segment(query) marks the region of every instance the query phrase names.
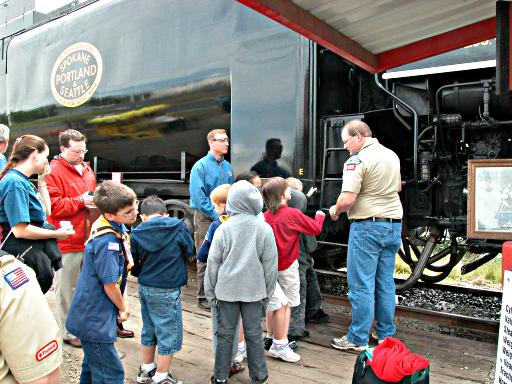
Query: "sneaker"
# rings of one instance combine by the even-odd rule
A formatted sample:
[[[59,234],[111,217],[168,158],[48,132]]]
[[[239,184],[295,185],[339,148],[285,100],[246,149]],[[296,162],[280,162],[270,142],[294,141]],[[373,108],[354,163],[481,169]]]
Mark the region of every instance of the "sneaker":
[[[377,332],[374,330],[372,330],[371,334],[371,338],[375,340],[380,344],[384,341],[384,339],[380,339],[378,336]]]
[[[152,379],[152,378],[156,372],[156,367],[150,371],[149,372],[145,370],[140,367],[139,372],[137,376],[137,383],[144,384],[151,383]]]
[[[169,374],[168,372],[167,377],[166,377],[162,380],[158,381],[158,382],[154,380],[154,377],[151,382],[153,384],[182,384],[182,381],[179,381],[174,378],[173,377],[170,372]]]
[[[361,352],[368,348],[368,345],[360,346],[356,345],[348,340],[347,336],[345,335],[340,338],[333,338],[331,341],[331,346],[336,349],[343,350],[351,350],[359,352]]]
[[[242,363],[247,357],[246,347],[241,350],[242,349],[238,349],[236,354],[233,360],[235,362]]]
[[[209,311],[211,310],[211,306],[206,299],[202,298],[204,299],[198,299],[198,304],[197,302],[198,307],[204,310]]]
[[[311,317],[307,318],[306,321],[314,323],[326,323],[330,322],[330,316],[321,309],[319,309],[316,314]]]
[[[227,384],[228,382],[227,380],[223,382],[224,381],[220,381],[214,378],[216,377],[212,376],[211,377],[210,384]]]
[[[288,343],[288,345],[293,352],[297,353],[300,348],[300,346],[296,341],[292,341]]]
[[[305,330],[302,335],[295,335],[289,334],[287,337],[289,341],[299,341],[310,336],[310,332],[306,330]]]
[[[233,361],[231,364],[229,375],[229,377],[230,377],[241,372],[245,370],[245,367],[241,362]]]
[[[265,350],[269,351],[272,345],[273,341],[274,340],[270,337],[264,337],[263,341],[264,347]]]
[[[299,355],[292,350],[288,345],[278,347],[274,344],[273,343],[269,351],[271,356],[275,358],[280,359],[286,362],[298,362],[300,359],[300,355]]]
[[[257,379],[253,379],[252,378],[251,383],[256,384],[268,384],[269,380],[268,379],[268,375],[267,377],[261,380]]]
[[[81,342],[80,339],[76,338],[71,338],[73,339],[63,339],[64,344],[70,345],[71,347],[78,348],[82,348]]]

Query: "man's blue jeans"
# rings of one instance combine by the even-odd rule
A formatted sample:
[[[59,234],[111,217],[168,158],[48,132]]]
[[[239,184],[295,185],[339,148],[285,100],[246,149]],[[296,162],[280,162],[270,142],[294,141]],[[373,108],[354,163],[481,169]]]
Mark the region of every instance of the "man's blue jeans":
[[[377,222],[364,221],[351,223],[348,247],[347,269],[349,292],[348,296],[352,306],[352,322],[348,330],[348,340],[356,345],[361,346],[368,344],[369,334],[373,320],[377,319],[376,331],[380,340],[392,335],[396,332],[396,327],[393,322],[395,307],[395,286],[393,277],[395,262],[395,256],[401,246],[401,223]]]
[[[81,340],[84,355],[82,365],[82,370],[80,378],[80,384],[124,384],[124,370],[113,343],[100,343],[88,342]]]

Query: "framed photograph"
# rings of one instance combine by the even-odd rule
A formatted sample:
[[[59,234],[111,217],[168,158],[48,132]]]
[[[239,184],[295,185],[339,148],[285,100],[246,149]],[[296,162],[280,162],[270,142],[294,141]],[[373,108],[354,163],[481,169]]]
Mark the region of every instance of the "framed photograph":
[[[512,159],[498,159],[494,160],[470,160],[468,163],[468,198],[467,221],[467,237],[470,238],[503,240],[512,240]]]

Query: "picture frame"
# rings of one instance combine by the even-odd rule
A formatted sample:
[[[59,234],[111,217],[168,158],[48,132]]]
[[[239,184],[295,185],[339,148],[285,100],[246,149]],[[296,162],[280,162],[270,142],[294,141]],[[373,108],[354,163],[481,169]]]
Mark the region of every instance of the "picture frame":
[[[512,240],[512,159],[493,159],[491,160],[472,160],[468,161],[467,229],[467,238],[502,240]]]

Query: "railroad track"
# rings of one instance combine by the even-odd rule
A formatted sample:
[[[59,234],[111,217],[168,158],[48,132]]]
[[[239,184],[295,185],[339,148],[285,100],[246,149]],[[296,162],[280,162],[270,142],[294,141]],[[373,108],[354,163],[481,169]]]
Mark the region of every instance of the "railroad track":
[[[478,296],[491,297],[495,297],[502,298],[502,292],[496,289],[482,288],[469,287],[457,285],[443,284],[436,284],[426,283],[419,280],[413,288],[425,288],[436,289],[441,291],[459,293],[463,293],[472,294]],[[336,276],[341,278],[346,279],[346,272],[321,269],[314,269],[319,274],[330,276]],[[395,278],[395,282],[398,283],[405,281],[404,279]]]
[[[404,318],[432,324],[442,327],[461,329],[484,334],[488,336],[498,335],[499,329],[499,321],[481,319],[473,317],[434,311],[418,308],[414,308],[405,306],[397,305],[395,311],[395,317]],[[323,294],[324,303],[335,306],[351,308],[350,302],[346,296],[341,296]]]
[[[460,329],[485,336],[485,338],[492,338],[498,336],[499,328],[499,321],[481,319],[474,317],[461,315],[399,305],[397,305],[395,311],[395,316],[399,318],[411,320],[451,329]],[[339,308],[344,308],[345,312],[349,310],[351,306],[347,297],[328,294],[323,294],[325,304]],[[334,271],[317,270],[317,273],[339,276],[344,274]],[[189,267],[189,274],[195,277],[196,271]],[[455,286],[442,286],[448,289],[456,289]],[[487,292],[486,289],[484,294],[494,294],[494,291]],[[476,292],[480,292],[482,290],[472,289]],[[438,288],[439,284],[434,287]]]

